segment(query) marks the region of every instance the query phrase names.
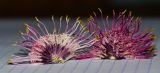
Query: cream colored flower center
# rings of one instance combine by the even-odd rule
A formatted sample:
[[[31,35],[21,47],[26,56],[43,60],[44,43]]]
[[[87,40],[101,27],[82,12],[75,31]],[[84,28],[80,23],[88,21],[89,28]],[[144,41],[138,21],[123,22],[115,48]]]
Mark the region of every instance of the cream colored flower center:
[[[55,56],[56,57],[52,57],[52,62],[59,63],[63,64],[64,62],[64,61],[61,57]]]

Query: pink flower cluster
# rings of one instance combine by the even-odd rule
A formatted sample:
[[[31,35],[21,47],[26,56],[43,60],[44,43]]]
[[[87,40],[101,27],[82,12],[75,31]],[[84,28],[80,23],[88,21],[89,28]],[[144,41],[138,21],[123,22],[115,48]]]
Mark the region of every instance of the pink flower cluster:
[[[155,41],[155,35],[154,33],[150,31],[140,32],[140,26],[141,22],[140,18],[136,18],[136,19],[131,15],[131,11],[128,15],[125,15],[125,10],[124,12],[120,12],[118,16],[114,15],[116,14],[114,12],[113,18],[111,22],[111,24],[109,24],[108,17],[106,18],[106,22],[103,23],[103,25],[104,29],[100,28],[97,21],[96,20],[96,16],[91,18],[90,19],[88,25],[89,29],[90,27],[89,31],[96,32],[95,34],[96,41],[93,46],[92,49],[98,52],[99,53],[94,56],[102,59],[149,59],[155,56],[155,44],[154,39]],[[90,52],[93,54],[95,54],[95,52]],[[103,17],[102,18],[103,20]],[[96,31],[95,30],[96,28]]]
[[[37,19],[38,23],[38,26],[42,33],[40,33],[34,28],[28,25],[26,25],[26,33],[21,33],[24,40],[16,44],[22,47],[25,47],[27,51],[27,55],[23,56],[18,55],[14,55],[8,62],[10,64],[32,63],[41,63],[45,64],[56,63],[63,63],[67,61],[72,59],[77,60],[94,58],[99,59],[117,59],[115,60],[124,59],[149,59],[155,56],[155,42],[154,44],[155,34],[152,33],[154,32],[149,31],[141,32],[140,29],[141,22],[140,18],[136,18],[136,19],[131,15],[131,11],[128,15],[125,15],[125,10],[124,12],[120,12],[117,16],[114,12],[112,21],[108,21],[108,15],[105,20],[102,14],[102,20],[101,18],[102,23],[100,24],[97,19],[97,16],[89,18],[88,24],[84,25],[81,21],[81,20],[77,19],[71,28],[69,27],[68,22],[69,24],[69,20],[66,16],[66,26],[65,30],[62,30],[62,26],[61,21],[62,23],[62,18],[60,18],[59,31],[56,31],[57,28],[55,27],[56,23],[54,22],[54,18],[52,18],[54,26],[54,31],[51,35],[47,30],[45,24]],[[82,50],[81,54],[78,50]],[[101,14],[103,13],[100,10]]]

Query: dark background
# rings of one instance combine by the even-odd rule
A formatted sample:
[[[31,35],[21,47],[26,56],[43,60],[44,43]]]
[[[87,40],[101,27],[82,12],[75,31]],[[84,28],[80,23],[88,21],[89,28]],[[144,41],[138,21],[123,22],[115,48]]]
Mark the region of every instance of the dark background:
[[[67,14],[71,16],[87,16],[92,13],[92,12],[97,10],[97,8],[101,8],[106,15],[111,15],[113,9],[116,11],[122,11],[126,9],[129,11],[133,11],[134,13],[134,15],[138,16],[155,17],[159,17],[160,15],[160,0],[0,0],[0,17],[12,17],[29,16],[43,16],[41,17],[53,15],[58,16],[65,15]]]
[[[60,15],[61,16],[68,15],[74,19],[74,17],[80,16],[81,18],[85,20],[85,17],[89,17],[89,15],[93,15],[93,11],[97,13],[98,14],[99,13],[98,8],[101,8],[103,12],[104,15],[109,15],[110,19],[112,15],[112,10],[115,10],[116,12],[117,13],[121,11],[127,10],[128,11],[132,11],[133,15],[136,17],[141,17],[142,21],[142,26],[141,24],[142,29],[154,28],[157,36],[157,41],[156,39],[157,44],[160,44],[160,26],[159,28],[160,22],[160,0],[0,0],[0,42],[2,38],[7,39],[6,36],[9,38],[12,38],[14,34],[16,37],[19,36],[18,33],[19,30],[24,30],[24,24],[26,23],[33,26],[37,23],[34,17],[37,16],[41,21],[45,22],[45,25],[50,28],[47,29],[53,29],[52,26],[51,16],[53,15],[56,17],[54,18],[59,20]],[[160,45],[157,45],[157,49],[158,47],[159,49]]]

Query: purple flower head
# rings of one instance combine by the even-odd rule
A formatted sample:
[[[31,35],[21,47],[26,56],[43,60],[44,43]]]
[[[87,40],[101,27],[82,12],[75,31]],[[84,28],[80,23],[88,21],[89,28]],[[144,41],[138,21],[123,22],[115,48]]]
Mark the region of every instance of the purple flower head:
[[[136,20],[131,14],[131,12],[130,11],[128,15],[125,15],[125,11],[119,13],[118,16],[113,11],[113,18],[111,22],[111,25],[108,19],[108,16],[106,17],[105,22],[102,23],[104,28],[104,29],[98,25],[98,23],[96,15],[94,16],[96,17],[92,17],[89,19],[88,28],[90,32],[96,32],[94,36],[95,36],[96,40],[96,43],[94,43],[92,50],[99,50],[96,52],[102,52],[97,54],[96,54],[95,58],[96,57],[103,59],[148,59],[153,57],[154,55],[155,57],[155,42],[154,44],[155,34],[154,36],[153,32],[149,31],[144,32],[140,32],[140,26],[141,22],[140,18],[136,18]],[[103,14],[102,17],[102,21],[104,21]],[[100,9],[100,11],[102,15],[102,11]],[[95,52],[91,53],[94,54]]]
[[[59,63],[63,63],[71,59],[75,56],[75,51],[86,47],[90,47],[94,43],[94,39],[91,39],[92,35],[88,34],[89,33],[85,31],[85,27],[83,26],[81,21],[78,19],[72,24],[74,25],[69,25],[69,19],[70,18],[66,17],[66,22],[63,24],[66,24],[62,26],[62,16],[60,19],[59,28],[57,29],[55,21],[53,17],[52,16],[53,25],[54,23],[54,28],[53,33],[49,33],[44,23],[42,22],[36,18],[36,19],[38,22],[39,31],[40,30],[42,31],[40,32],[36,29],[30,26],[31,25],[26,25],[26,33],[21,33],[22,36],[24,40],[21,41],[16,44],[18,45],[25,48],[26,51],[27,49],[27,54],[24,56],[20,55],[16,55],[12,57],[14,58],[9,59],[8,63],[12,64],[29,63],[40,63],[44,64]],[[64,27],[65,25],[65,29],[61,29]]]

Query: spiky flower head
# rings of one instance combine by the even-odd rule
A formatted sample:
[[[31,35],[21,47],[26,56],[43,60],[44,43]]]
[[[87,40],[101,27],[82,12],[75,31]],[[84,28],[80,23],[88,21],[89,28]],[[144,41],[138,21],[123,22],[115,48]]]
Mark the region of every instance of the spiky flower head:
[[[38,22],[38,27],[41,32],[40,32],[36,29],[32,27],[31,26],[26,24],[26,33],[21,33],[22,36],[24,40],[21,41],[16,44],[18,45],[25,48],[25,49],[28,52],[26,56],[15,55],[15,56],[8,61],[8,63],[12,64],[27,63],[41,63],[45,64],[56,63],[63,63],[71,59],[75,56],[75,51],[83,48],[91,46],[94,42],[94,39],[91,39],[92,35],[88,34],[89,33],[85,31],[85,27],[82,24],[81,20],[78,17],[73,24],[69,23],[69,19],[70,18],[66,17],[66,21],[62,26],[62,17],[60,18],[59,23],[59,29],[56,25],[54,18],[52,16],[53,25],[54,23],[54,28],[53,33],[49,33],[45,24],[38,19],[36,17],[36,19]],[[61,29],[64,28],[65,26],[65,29]],[[67,25],[64,25],[65,24]]]
[[[100,27],[97,20],[95,19],[97,18],[95,14],[95,17],[91,17],[89,20],[88,27],[91,33],[92,32],[96,32],[95,36],[96,40],[96,42],[93,46],[93,49],[91,49],[101,53],[99,53],[94,56],[103,59],[147,59],[152,58],[155,54],[155,42],[154,44],[155,35],[150,31],[141,32],[140,30],[140,26],[141,22],[140,18],[134,18],[131,14],[131,12],[130,11],[128,15],[125,15],[125,12],[127,11],[121,12],[120,12],[118,16],[113,11],[113,18],[111,22],[111,25],[110,23],[107,16],[105,20],[103,17],[102,12],[100,9],[102,19],[102,23],[104,28]],[[91,52],[94,54],[95,54],[95,52]]]

